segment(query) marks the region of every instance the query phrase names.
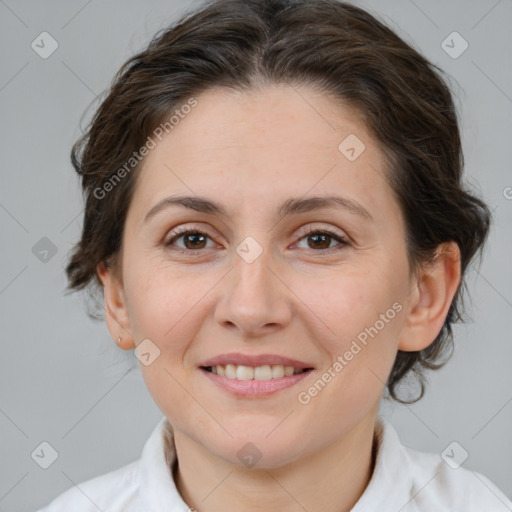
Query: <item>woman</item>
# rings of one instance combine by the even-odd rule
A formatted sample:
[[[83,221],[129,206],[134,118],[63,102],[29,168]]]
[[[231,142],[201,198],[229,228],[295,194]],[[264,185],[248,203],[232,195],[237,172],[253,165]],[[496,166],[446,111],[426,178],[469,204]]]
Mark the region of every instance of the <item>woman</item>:
[[[147,442],[140,460],[69,489],[42,510],[175,511],[265,510],[350,511],[512,511],[512,502],[486,477],[463,468],[464,448],[455,444],[443,455],[421,453],[401,445],[393,426],[377,414],[384,391],[399,402],[398,385],[411,373],[418,377],[420,399],[425,389],[422,370],[440,367],[452,341],[451,325],[460,318],[465,271],[487,239],[491,214],[484,202],[463,188],[461,141],[451,93],[435,67],[363,9],[331,0],[213,0],[156,36],[147,48],[123,65],[83,138],[73,148],[72,161],[81,178],[86,200],[83,232],[67,266],[70,291],[96,287],[104,296],[107,328],[123,350],[135,350],[149,392],[164,415]]]

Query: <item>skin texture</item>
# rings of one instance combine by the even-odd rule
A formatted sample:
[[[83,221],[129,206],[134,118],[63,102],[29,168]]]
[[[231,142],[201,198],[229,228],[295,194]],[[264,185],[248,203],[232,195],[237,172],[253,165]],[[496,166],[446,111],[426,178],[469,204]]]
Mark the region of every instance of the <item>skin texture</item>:
[[[104,286],[107,325],[114,339],[122,336],[122,349],[130,350],[148,338],[161,350],[153,364],[140,366],[149,392],[173,426],[179,466],[175,479],[187,504],[199,511],[242,510],[296,510],[349,511],[366,488],[372,472],[372,441],[378,406],[398,349],[409,351],[427,348],[439,333],[460,280],[459,248],[454,243],[443,244],[435,264],[417,275],[410,274],[406,253],[404,219],[387,181],[384,155],[354,109],[306,87],[266,87],[248,94],[215,88],[197,96],[198,104],[146,157],[126,220],[119,273],[97,266]],[[300,383],[263,399],[238,398],[212,384],[197,366],[210,357],[230,352],[284,355],[310,363],[315,369]],[[358,334],[375,323],[396,302],[403,307],[307,405],[298,402],[298,393],[308,389],[349,347]],[[280,218],[276,211],[286,199],[337,194],[359,202],[373,217],[372,223],[351,212],[330,207]],[[223,205],[229,213],[225,218],[172,205],[144,223],[144,216],[160,200],[171,195],[204,196]],[[359,157],[351,162],[337,147],[350,134],[354,134],[367,146]],[[182,237],[166,248],[177,225],[208,233],[194,255],[194,238]],[[235,251],[248,235],[263,249],[261,255],[249,264]],[[249,441],[263,454],[251,469],[244,466],[236,453]],[[350,243],[342,246],[336,239],[317,240],[306,234],[309,227],[332,230]]]

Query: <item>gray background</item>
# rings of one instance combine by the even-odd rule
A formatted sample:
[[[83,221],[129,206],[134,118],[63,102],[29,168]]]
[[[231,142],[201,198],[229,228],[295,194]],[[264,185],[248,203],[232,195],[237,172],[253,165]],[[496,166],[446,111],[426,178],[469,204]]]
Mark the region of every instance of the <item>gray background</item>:
[[[120,467],[138,458],[144,443],[162,414],[147,391],[135,357],[116,348],[104,323],[94,323],[86,316],[81,295],[64,296],[66,255],[80,235],[82,201],[77,179],[69,160],[70,145],[79,137],[82,113],[107,86],[120,65],[143,46],[156,31],[173,20],[191,2],[162,0],[100,1],[26,1],[0,0],[0,28],[2,65],[0,70],[1,154],[0,222],[2,237],[0,280],[0,311],[2,322],[2,356],[0,360],[0,511],[31,511],[45,504],[72,485]],[[481,268],[469,271],[470,323],[455,328],[456,350],[451,362],[442,370],[431,374],[429,391],[423,400],[412,406],[383,404],[382,413],[394,423],[404,444],[426,451],[441,452],[455,439],[470,454],[463,466],[485,474],[512,499],[512,383],[511,360],[512,274],[510,266],[512,206],[511,145],[512,96],[510,51],[512,40],[512,2],[508,0],[463,1],[383,0],[357,3],[382,18],[403,37],[450,74],[460,110],[468,181],[480,191],[493,209],[495,222]],[[36,464],[30,454],[44,441],[48,441],[60,455],[46,471]],[[42,31],[50,33],[60,46],[48,59],[42,59],[30,46]],[[456,59],[446,54],[440,43],[455,30],[470,44],[467,50]],[[37,250],[43,236],[50,239],[57,252],[43,257]],[[90,108],[83,122],[90,118]]]

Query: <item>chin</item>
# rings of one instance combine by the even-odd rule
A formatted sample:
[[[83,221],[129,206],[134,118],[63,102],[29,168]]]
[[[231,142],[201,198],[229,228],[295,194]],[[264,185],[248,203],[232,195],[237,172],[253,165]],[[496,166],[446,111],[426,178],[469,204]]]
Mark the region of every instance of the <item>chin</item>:
[[[281,467],[296,460],[305,449],[304,436],[294,435],[284,430],[278,433],[275,429],[276,423],[271,428],[253,428],[243,430],[244,434],[228,429],[233,435],[233,439],[226,434],[222,440],[217,436],[208,442],[207,446],[210,452],[229,463],[246,469],[273,469]]]

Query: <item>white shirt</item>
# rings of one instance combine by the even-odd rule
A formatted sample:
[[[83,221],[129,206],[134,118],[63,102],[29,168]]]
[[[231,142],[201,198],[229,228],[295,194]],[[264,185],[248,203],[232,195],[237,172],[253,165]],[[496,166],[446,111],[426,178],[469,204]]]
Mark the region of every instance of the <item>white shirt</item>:
[[[454,470],[439,454],[420,452],[402,445],[394,428],[385,418],[379,415],[376,422],[377,455],[373,475],[363,494],[353,508],[353,512],[512,512],[512,502],[488,479],[479,473],[471,471],[461,466]],[[36,512],[138,512],[186,512],[191,510],[183,500],[176,487],[171,469],[176,457],[171,427],[164,415],[142,448],[141,458],[118,469],[78,484],[59,495],[50,504]]]

